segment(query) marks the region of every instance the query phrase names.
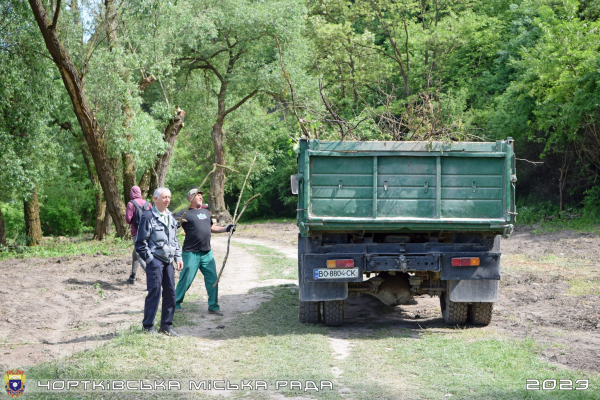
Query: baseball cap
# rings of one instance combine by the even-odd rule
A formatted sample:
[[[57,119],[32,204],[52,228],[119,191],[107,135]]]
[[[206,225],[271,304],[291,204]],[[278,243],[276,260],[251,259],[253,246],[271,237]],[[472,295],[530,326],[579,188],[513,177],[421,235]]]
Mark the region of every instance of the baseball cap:
[[[194,196],[199,192],[200,194],[204,194],[204,190],[192,189],[190,190],[189,190],[187,194],[187,198],[189,199]]]

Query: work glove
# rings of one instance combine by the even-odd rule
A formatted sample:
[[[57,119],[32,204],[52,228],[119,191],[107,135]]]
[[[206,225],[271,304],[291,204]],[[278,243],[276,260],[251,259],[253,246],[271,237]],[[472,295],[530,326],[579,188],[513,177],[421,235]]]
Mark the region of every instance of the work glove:
[[[230,232],[231,231],[232,233],[235,232],[236,228],[236,225],[232,224],[231,224],[227,225],[225,232],[226,230],[226,232]]]

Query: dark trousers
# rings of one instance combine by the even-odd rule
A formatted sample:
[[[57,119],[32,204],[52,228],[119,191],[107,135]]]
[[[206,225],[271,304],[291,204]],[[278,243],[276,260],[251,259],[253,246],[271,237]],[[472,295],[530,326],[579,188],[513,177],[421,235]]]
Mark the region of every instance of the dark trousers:
[[[161,326],[172,326],[175,304],[174,269],[172,262],[164,262],[155,258],[146,266],[147,287],[148,293],[145,300],[144,317],[143,324],[144,328],[149,328],[153,326],[161,294],[161,285],[162,287],[162,311]]]
[[[146,271],[146,264],[144,260],[138,255],[135,249],[135,243],[136,239],[134,236],[133,241],[134,246],[132,254],[132,270],[131,275],[135,277],[138,267],[138,265],[141,266],[144,271]]]

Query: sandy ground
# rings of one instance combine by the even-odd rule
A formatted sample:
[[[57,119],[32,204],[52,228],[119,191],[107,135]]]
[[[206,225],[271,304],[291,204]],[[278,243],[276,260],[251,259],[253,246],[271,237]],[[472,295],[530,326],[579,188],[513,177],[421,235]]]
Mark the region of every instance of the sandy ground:
[[[132,286],[124,283],[129,274],[129,257],[96,255],[43,259],[10,260],[0,263],[0,370],[31,365],[99,345],[111,339],[120,329],[141,324],[145,292],[145,276],[140,269],[138,284]],[[595,235],[566,232],[533,235],[528,229],[516,230],[512,238],[503,242],[503,274],[499,301],[496,305],[492,324],[484,328],[467,326],[467,328],[491,330],[517,338],[531,337],[544,347],[541,357],[550,362],[574,369],[600,372],[600,295],[575,296],[567,294],[570,280],[574,279],[572,271],[551,265],[545,269],[544,261],[549,255],[576,260],[586,267],[586,279],[600,281],[600,238]],[[257,287],[296,282],[287,280],[259,281],[257,269],[258,261],[250,252],[235,246],[235,242],[270,246],[292,258],[296,258],[297,229],[294,224],[241,225],[236,233],[219,291],[219,301],[225,317],[215,317],[207,313],[205,289],[199,274],[189,293],[197,296],[194,301],[198,306],[195,325],[175,328],[180,334],[203,337],[211,330],[220,328],[241,314],[255,309],[268,298],[267,294],[250,290]],[[343,327],[331,331],[330,348],[337,359],[343,360],[353,348],[351,338],[356,332],[376,330],[379,323],[415,330],[415,336],[424,331],[440,331],[455,329],[442,323],[438,298],[418,297],[415,305],[392,307],[384,307],[374,298],[364,296],[347,300],[346,322]],[[226,247],[226,235],[213,235],[213,246],[219,269]],[[528,260],[533,261],[534,268],[528,269]],[[509,261],[519,265],[506,266]]]

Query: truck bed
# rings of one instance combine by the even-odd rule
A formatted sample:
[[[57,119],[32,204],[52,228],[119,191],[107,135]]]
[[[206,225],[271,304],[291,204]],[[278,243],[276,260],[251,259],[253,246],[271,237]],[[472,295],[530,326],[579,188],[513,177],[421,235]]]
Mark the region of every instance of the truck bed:
[[[436,142],[333,142],[314,140],[301,140],[300,147],[298,176],[300,187],[298,222],[302,236],[308,236],[311,231],[327,230],[402,231],[493,231],[508,237],[512,231],[515,220],[514,187],[515,176],[513,151],[510,140],[504,141],[475,143],[465,142],[448,144]]]

